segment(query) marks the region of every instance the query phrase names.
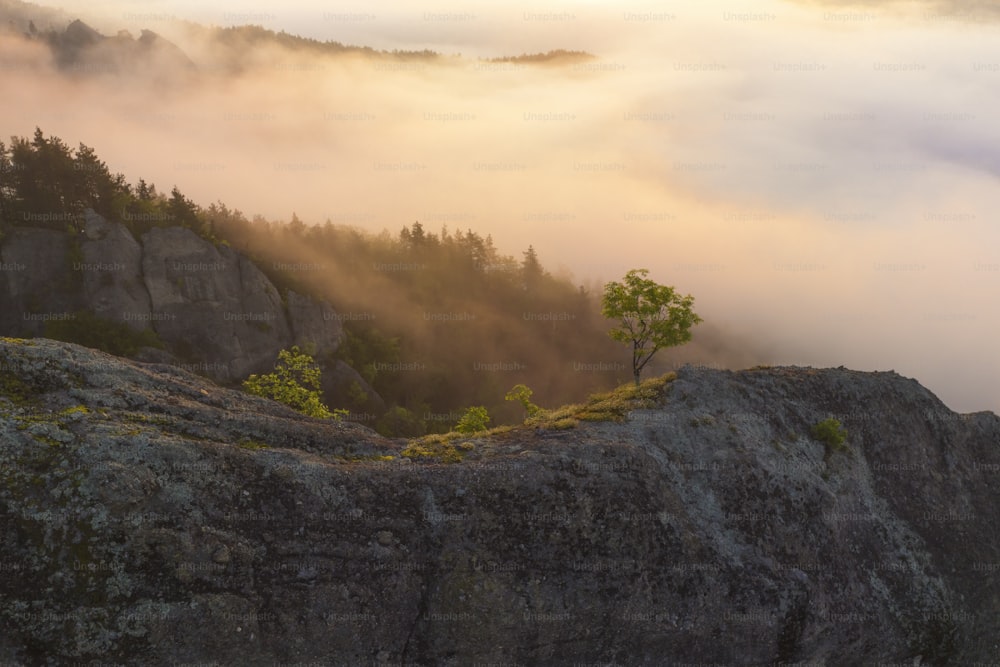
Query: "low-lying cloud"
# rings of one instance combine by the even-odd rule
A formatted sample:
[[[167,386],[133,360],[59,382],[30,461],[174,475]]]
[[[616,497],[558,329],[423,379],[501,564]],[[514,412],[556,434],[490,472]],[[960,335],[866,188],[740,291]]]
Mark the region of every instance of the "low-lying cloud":
[[[439,61],[328,57],[271,46],[256,48],[240,75],[218,66],[218,51],[170,22],[148,26],[176,40],[202,69],[195,78],[156,69],[125,75],[70,76],[54,71],[47,51],[10,34],[0,41],[2,105],[0,123],[8,134],[29,135],[36,125],[67,140],[93,145],[113,170],[180,190],[203,205],[219,199],[251,215],[348,224],[379,232],[414,222],[491,233],[500,249],[513,255],[533,244],[546,266],[566,268],[582,283],[615,279],[636,266],[696,297],[697,311],[745,355],[726,353],[725,364],[790,363],[890,370],[916,377],[956,410],[999,409],[1000,359],[990,353],[1000,317],[991,307],[1000,286],[1000,232],[991,223],[1000,140],[989,111],[999,103],[1000,63],[987,27],[964,21],[924,20],[901,4],[862,11],[854,20],[846,9],[873,3],[776,3],[752,12],[735,3],[715,2],[680,10],[556,3],[543,10],[521,7],[462,21],[428,20],[414,2],[380,10],[373,21],[330,20],[330,39],[390,48],[435,48],[446,55]],[[597,60],[542,67],[480,61],[474,56],[509,54],[574,47],[596,53]],[[105,5],[103,22],[129,11],[124,5]],[[947,9],[948,2],[912,5]],[[318,10],[302,4],[299,15]]]

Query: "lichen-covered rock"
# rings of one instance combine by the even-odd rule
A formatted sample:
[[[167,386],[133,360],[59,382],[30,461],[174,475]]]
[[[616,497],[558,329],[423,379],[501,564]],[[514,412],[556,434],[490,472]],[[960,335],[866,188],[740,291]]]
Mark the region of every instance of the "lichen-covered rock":
[[[63,343],[4,340],[0,350],[0,663],[34,665],[78,663],[271,665],[278,664],[562,665],[597,664],[989,664],[1000,651],[1000,525],[1000,418],[991,413],[955,415],[915,381],[890,373],[780,368],[731,372],[684,368],[653,406],[636,407],[621,423],[585,422],[566,430],[527,427],[471,439],[460,464],[400,457],[406,442],[387,440],[355,424],[308,419],[274,403],[218,387],[170,366],[140,365]],[[847,427],[846,451],[827,446],[810,437],[812,425],[832,415]]]

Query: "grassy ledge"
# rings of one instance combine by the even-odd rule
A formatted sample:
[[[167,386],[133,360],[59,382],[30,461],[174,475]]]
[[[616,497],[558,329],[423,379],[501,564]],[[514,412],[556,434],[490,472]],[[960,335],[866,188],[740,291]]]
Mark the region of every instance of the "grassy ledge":
[[[611,391],[592,395],[586,402],[543,411],[525,421],[523,428],[561,430],[575,428],[581,421],[596,422],[624,422],[630,411],[655,407],[663,398],[670,383],[676,379],[676,374],[671,372],[663,376],[645,380],[638,387],[633,384],[623,385]],[[457,463],[462,461],[467,453],[476,448],[471,439],[491,436],[509,432],[520,427],[512,426],[502,426],[473,434],[453,432],[445,434],[436,434],[410,440],[401,455],[416,461],[421,460],[448,463]]]
[[[662,399],[669,384],[676,379],[676,374],[672,372],[662,376],[645,380],[638,386],[631,384],[622,385],[611,391],[592,395],[585,403],[574,404],[543,412],[525,422],[527,426],[556,430],[573,428],[583,421],[600,422],[604,421],[623,422],[630,411],[655,407]]]

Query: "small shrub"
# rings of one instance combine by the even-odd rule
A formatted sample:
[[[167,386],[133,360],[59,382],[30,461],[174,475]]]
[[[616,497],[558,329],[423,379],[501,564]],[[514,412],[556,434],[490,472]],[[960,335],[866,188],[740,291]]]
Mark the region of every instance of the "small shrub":
[[[811,430],[811,436],[825,445],[828,453],[832,450],[839,451],[844,451],[847,449],[844,443],[847,436],[846,430],[838,420],[834,418],[829,418],[815,424]]]
[[[249,393],[278,401],[308,416],[316,418],[342,420],[345,410],[332,411],[322,403],[320,392],[320,369],[311,356],[302,352],[296,345],[290,349],[281,351],[273,373],[260,376],[253,374],[244,381],[243,388]]]
[[[523,384],[516,384],[505,396],[505,400],[519,402],[524,407],[526,419],[529,419],[539,414],[542,410],[539,406],[531,402],[530,399],[533,393],[532,390]]]
[[[456,432],[466,434],[478,433],[487,430],[490,419],[487,409],[482,406],[475,406],[467,409],[457,423],[455,429]]]

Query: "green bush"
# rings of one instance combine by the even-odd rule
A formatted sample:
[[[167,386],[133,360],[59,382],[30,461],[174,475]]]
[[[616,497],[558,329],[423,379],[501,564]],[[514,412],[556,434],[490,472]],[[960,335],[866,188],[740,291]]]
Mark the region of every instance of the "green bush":
[[[847,449],[844,443],[848,434],[840,422],[834,418],[829,418],[815,424],[811,430],[811,436],[825,445],[828,452],[832,450],[842,451]]]
[[[531,402],[530,399],[533,393],[531,389],[523,384],[516,384],[505,396],[505,400],[510,401],[516,401],[522,404],[525,411],[525,418],[529,419],[539,414],[542,410],[539,406]]]
[[[164,348],[163,343],[152,329],[137,331],[125,323],[101,318],[89,311],[77,311],[72,318],[61,320],[51,320],[45,323],[43,334],[46,338],[73,343],[100,350],[118,356],[132,357],[143,347]]]
[[[248,377],[243,384],[244,389],[249,393],[278,401],[308,416],[322,418],[342,419],[345,410],[331,410],[321,402],[320,381],[321,371],[311,356],[300,351],[297,345],[290,349],[280,351],[274,373],[259,376],[255,374]]]
[[[456,424],[455,431],[459,433],[468,434],[480,432],[487,430],[490,419],[487,409],[482,406],[469,407]]]

